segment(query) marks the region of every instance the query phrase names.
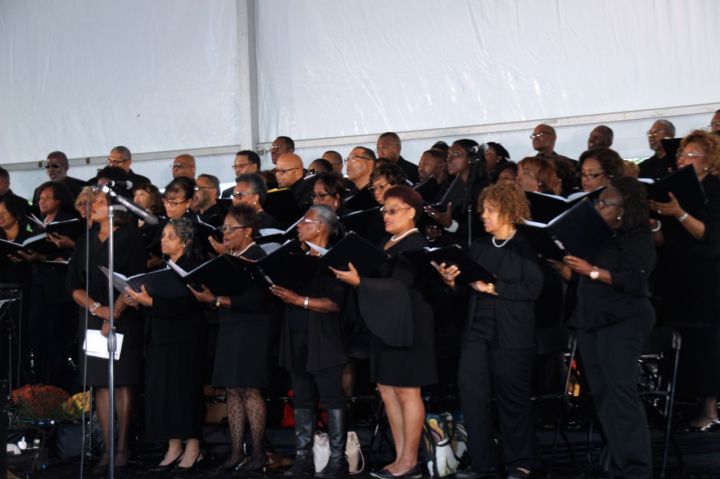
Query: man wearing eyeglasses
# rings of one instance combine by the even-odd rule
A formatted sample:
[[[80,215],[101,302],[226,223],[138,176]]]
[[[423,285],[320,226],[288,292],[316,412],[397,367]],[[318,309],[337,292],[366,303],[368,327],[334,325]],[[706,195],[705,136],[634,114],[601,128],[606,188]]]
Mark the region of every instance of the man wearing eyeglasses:
[[[555,166],[557,174],[561,181],[562,185],[562,194],[566,196],[576,190],[578,186],[578,166],[577,161],[565,156],[561,155],[554,151],[557,136],[554,128],[546,124],[538,124],[530,136],[533,148],[538,152],[536,156],[548,158]]]
[[[675,126],[668,120],[662,119],[654,122],[647,134],[649,147],[654,151],[654,155],[639,164],[639,177],[644,178],[649,178],[657,181],[671,173],[676,169],[674,156],[668,155],[661,141],[675,138]]]
[[[213,226],[219,226],[223,223],[224,217],[224,211],[217,201],[220,191],[220,185],[219,180],[216,176],[208,174],[202,174],[197,177],[195,189],[190,208],[195,212],[202,221]]]
[[[69,167],[68,159],[64,152],[60,151],[53,151],[48,155],[44,166],[49,180],[56,183],[61,183],[65,184],[71,193],[74,200],[82,189],[88,182],[68,176],[67,174]]]
[[[135,186],[142,184],[150,184],[151,182],[147,177],[137,174],[131,170],[132,159],[132,155],[129,149],[124,146],[116,146],[111,151],[107,158],[107,166],[120,168],[127,173],[127,178]],[[92,184],[97,183],[97,176],[88,182]]]
[[[294,196],[301,211],[306,211],[312,203],[312,188],[307,182],[303,180],[304,174],[303,163],[301,157],[293,153],[284,153],[278,157],[276,166],[273,170],[278,184],[278,188],[285,188],[290,189]]]
[[[237,152],[232,166],[237,183],[237,177],[246,174],[257,173],[260,171],[261,161],[260,156],[255,152],[251,150],[242,150]],[[233,190],[233,186],[222,191],[221,198],[232,198]]]
[[[192,155],[188,154],[181,154],[175,158],[171,166],[173,179],[182,176],[190,178],[195,180],[196,170],[196,160]]]
[[[276,165],[279,158],[282,154],[289,153],[293,153],[295,149],[295,145],[293,140],[289,137],[285,136],[278,136],[272,143],[270,149],[271,154],[271,158],[273,165]]]

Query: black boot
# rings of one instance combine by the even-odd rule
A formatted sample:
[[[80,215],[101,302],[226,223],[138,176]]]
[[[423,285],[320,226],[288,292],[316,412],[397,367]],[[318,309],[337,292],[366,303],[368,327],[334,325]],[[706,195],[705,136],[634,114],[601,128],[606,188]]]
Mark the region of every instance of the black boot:
[[[345,477],[348,473],[348,465],[345,452],[346,448],[347,434],[345,424],[345,408],[341,409],[330,409],[327,411],[328,415],[328,429],[330,452],[330,456],[327,464],[322,471],[315,473],[315,477],[327,478],[336,477]]]
[[[295,409],[294,417],[295,419],[295,434],[296,456],[292,465],[283,475],[287,477],[295,477],[312,476],[314,472],[314,466],[312,450],[316,419],[314,410],[310,409]]]

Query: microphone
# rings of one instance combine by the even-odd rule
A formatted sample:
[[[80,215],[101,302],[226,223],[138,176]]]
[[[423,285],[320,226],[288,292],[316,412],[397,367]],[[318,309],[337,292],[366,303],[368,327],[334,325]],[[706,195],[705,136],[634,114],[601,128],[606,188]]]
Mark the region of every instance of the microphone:
[[[106,185],[113,188],[120,187],[129,190],[131,190],[134,186],[132,181],[128,180],[109,180],[111,181],[107,181]]]
[[[130,211],[139,217],[148,224],[153,225],[158,224],[159,220],[157,216],[142,208],[112,190],[109,185],[115,183],[122,185],[128,184],[132,185],[132,182],[128,181],[121,181],[117,182],[110,182],[107,184],[100,187],[101,191],[113,198],[125,208],[125,209]]]

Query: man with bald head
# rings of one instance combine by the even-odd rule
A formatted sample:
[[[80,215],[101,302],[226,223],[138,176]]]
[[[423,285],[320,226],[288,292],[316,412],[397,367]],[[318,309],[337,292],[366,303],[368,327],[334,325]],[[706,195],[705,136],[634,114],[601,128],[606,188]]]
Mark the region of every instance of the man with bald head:
[[[588,138],[588,150],[603,148],[609,148],[612,146],[614,134],[612,129],[605,125],[597,125],[591,132]]]
[[[671,139],[675,137],[675,126],[668,120],[662,119],[654,122],[647,133],[648,145],[654,152],[653,156],[643,161],[639,165],[639,177],[644,178],[649,178],[654,180],[658,180],[668,175],[676,169],[675,160],[674,156],[668,155],[661,141]]]
[[[191,179],[195,179],[196,171],[196,160],[191,154],[181,154],[175,158],[171,166],[173,179],[179,177],[186,177]]]
[[[311,196],[312,194],[312,189],[308,183],[303,180],[304,174],[304,169],[301,157],[293,153],[283,153],[278,157],[274,171],[278,184],[278,188],[287,188],[292,192],[301,210],[306,210],[312,202]]]
[[[553,162],[555,166],[557,174],[562,184],[562,194],[567,195],[576,190],[578,185],[578,169],[577,162],[554,151],[556,139],[556,133],[554,128],[546,124],[539,124],[535,128],[530,137],[532,141],[532,146],[537,152],[537,157],[544,157]]]

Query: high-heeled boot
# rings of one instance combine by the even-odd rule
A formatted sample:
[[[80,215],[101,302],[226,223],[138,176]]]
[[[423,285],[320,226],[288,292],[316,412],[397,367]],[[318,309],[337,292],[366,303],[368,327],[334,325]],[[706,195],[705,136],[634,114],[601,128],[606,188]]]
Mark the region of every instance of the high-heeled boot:
[[[294,414],[295,420],[295,435],[296,455],[292,466],[283,475],[287,477],[298,477],[311,476],[314,472],[314,464],[313,460],[312,447],[315,429],[315,424],[316,420],[315,411],[311,409],[296,409]]]
[[[345,418],[346,412],[344,408],[341,409],[330,409],[327,411],[328,415],[328,431],[330,451],[330,456],[327,464],[322,471],[315,473],[315,477],[325,478],[344,477],[348,474],[348,466],[347,459],[345,454],[347,437]]]

